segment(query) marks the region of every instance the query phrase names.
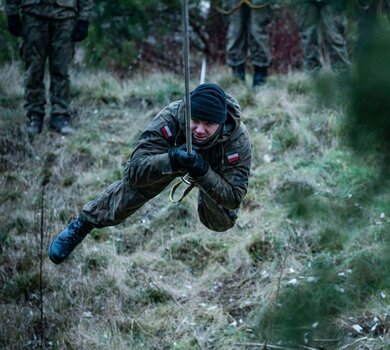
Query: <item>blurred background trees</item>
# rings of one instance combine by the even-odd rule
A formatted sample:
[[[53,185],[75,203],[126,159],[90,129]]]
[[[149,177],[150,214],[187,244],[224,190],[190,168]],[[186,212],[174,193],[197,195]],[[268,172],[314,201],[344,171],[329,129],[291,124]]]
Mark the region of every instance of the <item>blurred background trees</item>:
[[[182,63],[181,0],[119,0],[115,1],[103,0],[95,0],[88,39],[81,44],[77,45],[76,62],[91,67],[107,69],[123,76],[139,71],[160,70],[167,70],[178,73],[182,72]],[[189,2],[190,14],[191,64],[192,69],[198,70],[204,55],[209,63],[225,63],[225,42],[227,25],[225,16],[217,11],[221,1],[215,0],[207,1],[195,0]],[[274,60],[272,70],[279,72],[285,72],[290,68],[301,67],[301,54],[297,29],[292,9],[288,7],[274,10],[275,19],[270,27]],[[18,47],[19,41],[8,33],[5,13],[0,11],[0,64],[12,60],[19,59]]]

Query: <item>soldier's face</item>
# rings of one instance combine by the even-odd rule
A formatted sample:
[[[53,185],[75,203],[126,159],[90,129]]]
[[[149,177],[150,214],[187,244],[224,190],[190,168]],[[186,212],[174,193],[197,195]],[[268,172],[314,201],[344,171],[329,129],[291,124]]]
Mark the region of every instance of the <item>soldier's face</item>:
[[[205,141],[212,136],[213,136],[218,129],[220,125],[221,124],[214,123],[207,121],[199,120],[195,119],[191,119],[190,127],[191,129],[194,140],[198,142],[203,142]]]

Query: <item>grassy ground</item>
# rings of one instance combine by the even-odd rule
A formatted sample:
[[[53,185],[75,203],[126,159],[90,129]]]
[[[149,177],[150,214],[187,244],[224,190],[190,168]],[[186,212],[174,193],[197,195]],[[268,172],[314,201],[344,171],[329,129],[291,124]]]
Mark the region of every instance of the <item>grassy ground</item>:
[[[254,94],[248,86],[234,82],[225,68],[212,69],[208,80],[216,82],[239,100],[243,110],[243,121],[250,130],[253,147],[253,160],[250,187],[235,228],[223,233],[210,232],[200,224],[196,212],[196,190],[179,206],[170,203],[168,190],[147,204],[122,225],[93,231],[67,261],[58,266],[51,263],[46,254],[48,243],[86,203],[112,182],[119,179],[137,139],[145,126],[162,107],[183,95],[183,83],[180,78],[166,74],[152,74],[122,81],[104,72],[73,72],[72,85],[75,135],[63,137],[46,130],[34,140],[29,140],[24,130],[22,77],[19,65],[0,67],[0,262],[0,342],[2,349],[212,349],[390,349],[390,281],[389,226],[390,222],[389,179],[381,149],[363,155],[348,147],[348,89],[327,75],[315,79],[296,73],[285,76],[271,76],[267,84]]]

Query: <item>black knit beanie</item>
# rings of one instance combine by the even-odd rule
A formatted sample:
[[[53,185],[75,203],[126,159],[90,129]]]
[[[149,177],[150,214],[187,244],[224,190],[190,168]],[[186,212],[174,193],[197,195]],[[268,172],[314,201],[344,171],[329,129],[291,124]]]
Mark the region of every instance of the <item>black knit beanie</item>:
[[[190,96],[191,104],[191,118],[199,120],[209,121],[210,122],[220,124],[224,123],[227,117],[227,101],[226,96],[224,92],[218,85],[211,83],[205,83],[200,85],[195,89],[191,92]]]

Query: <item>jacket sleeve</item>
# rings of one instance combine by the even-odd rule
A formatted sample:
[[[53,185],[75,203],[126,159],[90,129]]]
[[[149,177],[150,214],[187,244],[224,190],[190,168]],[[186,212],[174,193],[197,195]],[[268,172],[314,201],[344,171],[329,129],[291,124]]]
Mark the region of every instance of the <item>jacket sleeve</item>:
[[[5,3],[5,12],[7,16],[19,14],[19,7],[21,0],[6,0]]]
[[[162,181],[168,175],[172,174],[172,170],[168,154],[168,149],[173,147],[174,138],[176,134],[176,127],[174,119],[171,115],[171,110],[168,106],[155,117],[141,136],[128,164],[127,169],[129,180],[135,187],[140,188],[149,186]],[[170,136],[163,132],[164,128]]]
[[[78,0],[77,3],[77,18],[83,20],[89,21],[90,16],[92,9],[92,0]]]
[[[225,148],[224,162],[214,170],[210,168],[208,172],[202,177],[197,179],[198,189],[204,192],[214,201],[219,205],[227,209],[237,209],[240,205],[246,194],[250,175],[251,157],[251,147],[248,133],[243,125],[242,133]]]

